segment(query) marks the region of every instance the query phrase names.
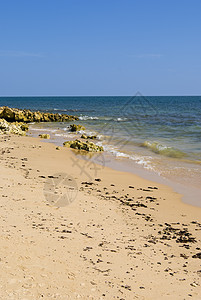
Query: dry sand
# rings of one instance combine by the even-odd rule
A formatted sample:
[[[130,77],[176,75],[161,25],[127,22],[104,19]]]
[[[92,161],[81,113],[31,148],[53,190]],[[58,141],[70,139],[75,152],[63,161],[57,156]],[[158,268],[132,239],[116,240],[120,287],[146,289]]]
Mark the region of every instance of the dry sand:
[[[34,138],[2,135],[0,138],[1,150],[0,179],[1,198],[0,211],[1,241],[0,254],[1,275],[0,280],[0,299],[147,299],[201,299],[201,241],[201,208],[194,207],[181,202],[181,196],[168,187],[160,184],[145,180],[135,175],[101,167],[87,161],[79,160],[72,150],[64,148],[57,150],[55,145]],[[60,184],[59,194],[55,194],[54,185],[63,175],[63,180]],[[64,206],[58,207],[57,199]]]

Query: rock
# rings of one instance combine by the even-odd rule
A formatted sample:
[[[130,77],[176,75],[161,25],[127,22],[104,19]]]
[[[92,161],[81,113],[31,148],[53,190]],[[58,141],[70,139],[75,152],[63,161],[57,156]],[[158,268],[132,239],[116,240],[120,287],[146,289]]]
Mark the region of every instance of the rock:
[[[82,133],[81,138],[86,139],[95,139],[98,137],[95,135],[88,136],[84,134],[83,134]]]
[[[92,136],[87,136],[88,139],[96,139],[98,137],[95,135],[90,135]]]
[[[57,145],[56,150],[61,150],[61,148],[62,147],[58,146]]]
[[[17,113],[16,111],[14,117],[15,121],[22,122],[28,122],[28,119],[26,115],[25,114],[24,115],[22,111],[18,111]],[[7,119],[7,116],[5,116],[5,119]]]
[[[6,120],[11,122],[14,121],[15,121],[15,115],[12,109],[8,107],[5,107],[2,111],[0,115],[0,118],[2,118]]]
[[[11,133],[19,135],[26,135],[26,131],[28,130],[28,125],[25,124],[20,122],[21,123],[16,122],[14,123],[10,123],[8,122],[4,119],[0,119],[0,132],[1,134],[6,133]]]
[[[38,112],[34,112],[33,114],[33,118],[34,122],[40,122],[41,118],[41,114]]]
[[[48,134],[40,134],[39,137],[45,139],[50,139],[50,135]]]
[[[72,132],[76,132],[81,130],[85,130],[85,127],[81,125],[77,124],[79,125],[73,124],[71,124],[70,127],[70,131]]]
[[[49,113],[45,113],[37,111],[38,112],[33,112],[29,110],[26,109],[22,110],[15,108],[4,107],[0,107],[0,118],[2,118],[10,122],[16,122],[14,121],[27,123],[32,122],[62,122],[69,121],[78,120],[78,117],[69,115],[61,114],[55,113],[57,114]]]
[[[27,124],[25,123],[19,122],[18,124],[20,125],[22,130],[24,131],[28,131],[29,128]]]
[[[95,144],[92,142],[87,142],[89,141],[83,142],[79,140],[77,139],[74,141],[67,141],[62,144],[66,147],[69,147],[74,149],[83,150],[90,152],[97,152],[104,151],[102,146],[99,146]]]

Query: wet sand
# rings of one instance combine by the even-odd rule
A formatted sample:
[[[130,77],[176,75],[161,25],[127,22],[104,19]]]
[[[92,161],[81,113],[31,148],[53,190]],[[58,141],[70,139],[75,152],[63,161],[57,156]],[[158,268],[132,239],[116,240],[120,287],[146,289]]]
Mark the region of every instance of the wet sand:
[[[0,139],[1,147],[0,181],[1,195],[0,215],[1,237],[0,257],[1,261],[0,295],[1,299],[192,299],[200,299],[201,289],[200,285],[201,271],[201,208],[195,207],[182,203],[180,195],[167,186],[143,179],[136,175],[107,168],[79,159],[75,151],[64,148],[57,150],[55,145],[35,138],[2,135]]]

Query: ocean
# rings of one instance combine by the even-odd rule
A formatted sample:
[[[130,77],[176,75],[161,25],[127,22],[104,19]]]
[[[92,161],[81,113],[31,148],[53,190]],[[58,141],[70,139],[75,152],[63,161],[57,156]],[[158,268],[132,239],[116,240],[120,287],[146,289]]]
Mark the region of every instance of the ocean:
[[[0,97],[0,106],[4,106],[15,107],[23,109],[37,110],[65,114],[77,115],[80,119],[74,123],[84,125],[87,129],[79,133],[93,134],[97,135],[97,143],[103,146],[105,151],[104,154],[105,158],[102,164],[111,165],[108,161],[112,161],[122,165],[130,171],[143,170],[148,171],[160,177],[185,186],[201,189],[201,96],[143,96],[138,94],[132,97],[112,96],[114,97],[4,97]],[[68,123],[42,123],[30,125],[30,131],[33,136],[37,136],[41,132],[48,132],[51,136],[51,141],[61,146],[64,141],[80,137],[69,132]]]

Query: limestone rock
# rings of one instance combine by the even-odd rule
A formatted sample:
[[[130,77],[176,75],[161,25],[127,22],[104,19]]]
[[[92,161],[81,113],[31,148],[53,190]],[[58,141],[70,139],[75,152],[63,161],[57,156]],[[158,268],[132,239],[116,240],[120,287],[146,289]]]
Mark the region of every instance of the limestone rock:
[[[85,130],[85,127],[81,125],[77,124],[79,125],[73,124],[71,124],[70,127],[70,131],[72,132],[76,132],[81,130]]]
[[[95,135],[88,136],[84,134],[83,134],[82,133],[81,138],[86,139],[95,139],[98,137]]]
[[[5,107],[2,111],[0,115],[0,118],[2,118],[6,120],[11,122],[14,121],[15,121],[15,116],[14,112],[11,108],[7,107]]]
[[[20,122],[16,122],[10,123],[5,120],[6,119],[0,119],[0,133],[11,133],[19,135],[26,135],[26,131],[28,130],[28,125],[25,124]]]
[[[87,136],[88,139],[96,139],[98,137],[95,135],[90,135],[92,136]]]
[[[21,128],[23,131],[28,131],[29,128],[28,126],[26,123],[20,122],[18,124],[21,126]],[[16,122],[17,123],[17,122]]]
[[[39,137],[45,139],[50,139],[50,135],[48,134],[40,134]]]
[[[5,121],[13,122],[17,121],[18,122],[23,122],[27,123],[32,122],[64,122],[69,121],[78,120],[78,117],[64,114],[60,114],[56,113],[56,114],[51,113],[47,113],[36,111],[38,112],[33,112],[27,109],[22,110],[15,108],[11,108],[4,106],[6,107],[0,107],[0,118],[7,120]]]
[[[94,142],[88,142],[90,141],[83,142],[77,139],[74,141],[67,141],[62,144],[66,147],[69,147],[74,149],[83,150],[90,152],[97,152],[104,151],[102,146],[99,146],[93,143]]]

